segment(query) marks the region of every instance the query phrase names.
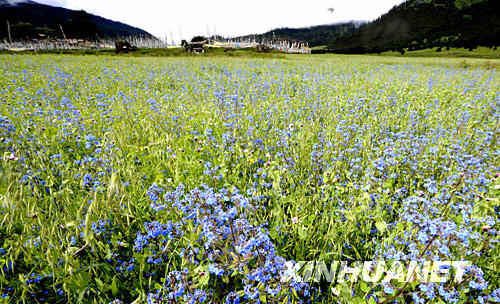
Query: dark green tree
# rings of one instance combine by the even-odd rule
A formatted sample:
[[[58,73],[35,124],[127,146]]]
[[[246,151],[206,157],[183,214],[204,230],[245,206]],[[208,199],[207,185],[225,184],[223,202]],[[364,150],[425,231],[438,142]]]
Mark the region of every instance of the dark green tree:
[[[205,41],[208,39],[202,36],[196,36],[192,38],[191,41],[192,42],[200,42]]]

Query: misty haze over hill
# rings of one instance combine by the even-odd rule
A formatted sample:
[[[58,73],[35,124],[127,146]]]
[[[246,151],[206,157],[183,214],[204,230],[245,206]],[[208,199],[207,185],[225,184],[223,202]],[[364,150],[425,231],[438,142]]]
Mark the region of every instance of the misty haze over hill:
[[[308,42],[309,46],[313,47],[318,46],[323,46],[328,44],[336,38],[342,35],[352,33],[366,22],[361,21],[351,21],[339,23],[298,28],[292,28],[284,27],[271,30],[262,34],[248,35],[237,37],[235,39],[256,39],[256,41],[285,39],[291,41],[299,41]]]

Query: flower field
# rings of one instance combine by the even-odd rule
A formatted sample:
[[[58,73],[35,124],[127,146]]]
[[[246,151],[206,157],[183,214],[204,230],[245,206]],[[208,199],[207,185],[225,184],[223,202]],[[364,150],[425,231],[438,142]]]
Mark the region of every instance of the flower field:
[[[353,56],[291,56],[283,59],[205,58],[145,58],[38,55],[14,56],[0,55],[0,303],[472,303],[500,302],[499,200],[500,194],[500,72],[481,66],[463,67],[451,58],[439,64],[430,59],[410,60]],[[426,261],[468,261],[461,281],[454,280],[456,267],[448,268],[450,279],[439,283],[416,279],[410,269],[404,277],[368,282],[350,274],[334,280],[304,280],[305,269],[296,266],[302,261],[346,262],[383,261],[390,266],[413,261],[422,267]]]

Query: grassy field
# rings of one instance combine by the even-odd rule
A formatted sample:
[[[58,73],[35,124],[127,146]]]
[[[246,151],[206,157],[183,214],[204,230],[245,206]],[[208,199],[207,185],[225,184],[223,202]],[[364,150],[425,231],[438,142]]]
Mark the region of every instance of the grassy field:
[[[126,54],[115,54],[114,49],[102,50],[94,50],[90,49],[80,50],[63,50],[41,51],[36,52],[36,54],[78,55],[89,55],[131,57],[226,57],[267,58],[283,59],[289,56],[298,56],[295,54],[285,54],[275,50],[271,53],[257,53],[254,48],[245,48],[228,51],[224,48],[206,48],[205,54],[186,53],[183,48],[171,48],[163,49],[138,49],[137,51]],[[408,51],[403,54],[396,52],[386,52],[379,54],[369,54],[372,56],[414,58],[463,58],[464,60],[471,59],[491,59],[497,62],[500,60],[500,50],[484,47],[479,47],[471,51],[461,48],[451,48],[448,50],[442,48],[441,52],[435,52],[437,48],[413,51]],[[35,51],[29,51],[15,52],[4,50],[0,50],[0,54],[35,54]],[[325,49],[325,45],[311,48],[313,50]],[[444,64],[451,64],[447,62]]]
[[[260,58],[195,56],[172,58],[114,56],[0,55],[0,303],[411,303],[487,303],[500,299],[499,207],[500,183],[499,127],[500,79],[496,60],[407,58],[372,56],[297,55]],[[402,279],[388,276],[370,283],[354,274],[310,282],[305,280],[307,269],[296,267],[300,261],[324,261],[328,266],[335,261],[385,261],[389,274],[398,268],[396,261],[417,261],[422,268],[426,261],[470,261],[460,282],[453,279],[458,269],[450,269],[451,279],[443,283],[403,279],[415,273],[409,269]]]
[[[275,50],[270,53],[258,53],[255,48],[243,48],[231,50],[224,48],[208,47],[203,54],[185,52],[184,48],[155,48],[157,49],[140,48],[135,51],[127,53],[116,54],[114,49],[83,49],[79,50],[75,49],[63,50],[56,50],[38,51],[36,52],[32,50],[15,52],[6,50],[0,50],[0,54],[21,55],[48,55],[52,54],[63,55],[79,55],[108,56],[131,57],[212,57],[231,57],[260,58],[285,58],[285,54]]]
[[[393,56],[397,57],[401,56],[408,57],[427,57],[450,58],[471,58],[494,59],[500,59],[500,50],[491,48],[483,47],[478,47],[470,52],[468,49],[462,48],[448,48],[450,49],[443,48],[438,52],[438,48],[426,49],[422,50],[410,51],[401,54],[398,52],[385,52],[380,55],[385,56]]]
[[[470,51],[470,50],[463,48],[451,48],[447,49],[444,47],[438,53],[438,47],[426,49],[411,51],[407,51],[403,54],[397,51],[389,51],[378,54],[370,54],[368,55],[377,56],[400,57],[412,58],[416,57],[443,58],[467,58],[490,59],[500,59],[500,50],[486,47],[478,47]],[[326,46],[318,46],[310,49],[314,50],[321,50],[326,49]]]

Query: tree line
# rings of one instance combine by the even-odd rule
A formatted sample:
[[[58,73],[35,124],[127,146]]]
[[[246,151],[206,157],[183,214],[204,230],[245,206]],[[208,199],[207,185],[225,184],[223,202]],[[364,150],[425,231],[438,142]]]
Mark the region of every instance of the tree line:
[[[439,52],[442,48],[457,47],[464,47],[472,50],[478,46],[497,47],[500,43],[500,1],[496,0],[470,1],[464,0],[434,0],[430,1],[420,0],[409,0],[394,8],[376,20],[362,26],[356,31],[337,37],[328,44],[327,52],[344,53],[378,53],[391,50],[395,51],[416,50],[436,47]]]

